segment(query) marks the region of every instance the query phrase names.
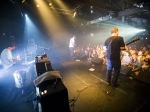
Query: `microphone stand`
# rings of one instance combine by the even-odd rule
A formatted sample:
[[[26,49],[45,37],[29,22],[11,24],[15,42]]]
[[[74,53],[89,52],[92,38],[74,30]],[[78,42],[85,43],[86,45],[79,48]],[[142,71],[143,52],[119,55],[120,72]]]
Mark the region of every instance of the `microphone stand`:
[[[43,49],[44,50],[44,54],[46,54],[46,50],[51,50],[51,49],[44,47],[38,46],[38,47]]]

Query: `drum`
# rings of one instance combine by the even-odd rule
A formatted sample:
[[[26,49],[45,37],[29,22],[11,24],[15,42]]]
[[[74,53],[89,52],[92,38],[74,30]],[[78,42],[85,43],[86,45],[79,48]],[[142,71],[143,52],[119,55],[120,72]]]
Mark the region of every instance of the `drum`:
[[[30,68],[25,68],[27,69],[17,70],[13,73],[13,74],[15,82],[16,87],[19,88],[25,87],[31,84],[32,79],[31,75],[31,71]]]

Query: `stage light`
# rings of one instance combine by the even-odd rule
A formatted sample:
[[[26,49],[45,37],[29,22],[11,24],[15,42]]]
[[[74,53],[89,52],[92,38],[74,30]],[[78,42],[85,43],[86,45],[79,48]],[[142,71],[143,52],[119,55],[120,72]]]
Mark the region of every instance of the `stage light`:
[[[134,29],[131,31],[139,33],[137,32],[143,32],[147,30],[144,29]]]
[[[40,7],[40,5],[38,4],[35,6]]]
[[[49,2],[49,6],[52,6],[52,4],[53,3]]]
[[[26,2],[24,1],[26,0],[22,0],[22,3]]]
[[[95,13],[93,12],[95,11],[91,10],[91,14]]]
[[[93,33],[90,34],[92,38],[94,35]]]
[[[72,18],[76,18],[75,17],[77,13],[76,11],[75,11]]]
[[[145,31],[145,29],[138,29],[139,32]]]

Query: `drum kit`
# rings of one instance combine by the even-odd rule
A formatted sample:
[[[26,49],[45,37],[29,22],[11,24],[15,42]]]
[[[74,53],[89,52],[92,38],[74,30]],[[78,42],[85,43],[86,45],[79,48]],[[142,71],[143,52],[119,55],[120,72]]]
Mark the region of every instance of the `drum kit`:
[[[17,88],[21,88],[25,87],[29,85],[33,82],[33,79],[36,75],[35,69],[34,67],[35,59],[33,59],[33,56],[29,54],[30,55],[26,55],[25,50],[24,51],[25,56],[21,59],[24,59],[23,63],[22,60],[20,61],[18,70],[14,71],[13,76],[14,76],[15,84]],[[49,50],[48,48],[42,47],[40,45],[40,49],[41,47],[44,51],[44,55],[40,56],[36,56],[38,57],[38,60],[44,59],[48,59],[44,57],[48,57],[47,56],[45,52],[45,50]],[[32,71],[33,69],[33,73]],[[29,58],[31,59],[28,59]]]
[[[21,62],[23,61],[20,61],[18,70],[15,70],[13,74],[14,79],[15,83],[15,86],[18,88],[22,88],[27,86],[31,84],[32,82],[32,80],[34,76],[33,77],[34,74],[32,72],[33,68],[32,70],[33,66],[33,65],[35,61],[36,60],[27,61],[27,58],[30,58],[30,56],[24,56],[25,61]]]
[[[31,74],[32,76],[30,69],[31,68],[25,68],[27,69],[17,70],[13,73],[13,74],[15,82],[16,87],[19,88],[25,87],[31,84],[32,78]]]

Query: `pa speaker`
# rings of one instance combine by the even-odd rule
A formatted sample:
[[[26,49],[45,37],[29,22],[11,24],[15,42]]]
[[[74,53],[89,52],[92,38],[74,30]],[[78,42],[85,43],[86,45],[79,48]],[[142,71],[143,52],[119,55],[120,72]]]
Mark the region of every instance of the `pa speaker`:
[[[127,66],[121,66],[121,68],[120,73],[127,76],[129,72],[130,72],[132,68]]]
[[[136,77],[135,78],[143,82],[150,84],[150,67],[147,67],[143,68],[141,67],[140,71]]]
[[[41,96],[40,101],[42,109],[42,112],[70,112],[69,102],[68,97],[68,91],[64,84],[62,83],[61,79],[57,80],[49,80],[42,83],[39,88],[40,96]]]
[[[103,59],[97,57],[93,57],[91,61],[92,63],[98,65],[102,65],[103,63]]]

